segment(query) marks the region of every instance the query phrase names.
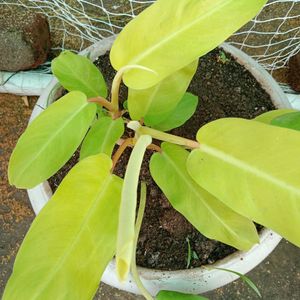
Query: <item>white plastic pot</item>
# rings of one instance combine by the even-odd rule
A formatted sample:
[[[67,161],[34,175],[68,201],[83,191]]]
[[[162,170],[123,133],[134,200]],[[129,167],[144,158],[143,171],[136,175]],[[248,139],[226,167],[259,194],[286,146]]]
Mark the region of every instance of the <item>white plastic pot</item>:
[[[15,73],[10,72],[0,71],[0,93],[9,93],[17,95],[33,96],[37,96],[41,95],[46,86],[50,83],[54,76],[47,74],[30,71]]]
[[[273,250],[282,239],[279,235],[268,229],[263,229],[260,234],[260,243],[256,245],[250,250],[246,252],[238,251],[212,265],[202,267],[193,269],[174,271],[164,271],[142,268],[138,268],[142,280],[147,289],[155,296],[159,290],[171,290],[189,293],[200,294],[220,287],[236,279],[237,275],[212,268],[217,267],[233,270],[245,274],[256,266],[266,258]],[[291,108],[289,101],[278,85],[270,75],[257,63],[247,55],[239,50],[227,44],[223,44],[222,47],[225,51],[230,53],[238,62],[251,72],[264,89],[268,92],[274,104],[278,108]],[[115,267],[115,262],[113,259],[107,267],[101,280],[105,283],[123,290],[139,294],[137,287],[131,277],[124,283],[120,283],[116,276]],[[47,182],[45,182],[32,189],[28,190],[28,194],[33,208],[37,215],[52,195],[52,192]],[[62,88],[57,85],[57,81],[53,80],[44,92],[40,97],[30,119],[35,118],[40,112],[61,95]],[[114,38],[108,38],[86,49],[83,54],[89,53],[92,60],[106,53],[110,48]]]

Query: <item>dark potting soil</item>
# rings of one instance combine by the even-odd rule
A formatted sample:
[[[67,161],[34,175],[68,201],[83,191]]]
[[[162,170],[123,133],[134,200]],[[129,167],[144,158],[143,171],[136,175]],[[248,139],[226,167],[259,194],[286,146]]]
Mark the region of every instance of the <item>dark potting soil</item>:
[[[141,230],[139,237],[137,251],[137,264],[144,267],[167,270],[187,269],[188,253],[188,248],[191,248],[191,260],[189,266],[191,268],[213,263],[236,251],[234,248],[217,241],[206,238],[193,227],[182,215],[172,208],[167,199],[151,177],[148,166],[152,152],[147,150],[139,179],[147,183],[147,202]],[[275,109],[268,94],[264,91],[248,71],[234,61],[229,54],[224,55],[222,50],[216,49],[200,59],[197,72],[188,90],[199,97],[199,104],[193,117],[184,125],[171,131],[173,134],[194,139],[199,128],[208,122],[225,117],[240,117],[250,119],[266,111]],[[100,68],[110,87],[115,72],[109,64],[108,54],[96,61],[96,65]],[[66,173],[76,162],[79,154],[75,153],[68,164],[48,181],[54,191]],[[122,156],[117,165],[114,173],[123,178],[131,150],[127,149]],[[127,94],[126,89],[123,85],[119,99],[126,100]]]
[[[290,86],[295,90],[295,91],[300,93],[300,53],[298,53],[289,60],[289,68],[288,77]]]

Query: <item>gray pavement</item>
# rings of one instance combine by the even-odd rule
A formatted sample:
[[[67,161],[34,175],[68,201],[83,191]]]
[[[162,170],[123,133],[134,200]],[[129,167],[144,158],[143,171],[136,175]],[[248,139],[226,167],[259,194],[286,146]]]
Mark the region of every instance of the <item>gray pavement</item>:
[[[286,241],[283,239],[279,245],[267,259],[253,270],[247,274],[258,287],[262,295],[262,299],[271,300],[296,300],[300,299],[300,249]],[[223,287],[203,295],[213,300],[244,299],[260,299],[243,281],[239,279]],[[102,283],[94,300],[113,300],[117,299],[128,300],[140,300],[144,299],[143,297],[123,292]]]

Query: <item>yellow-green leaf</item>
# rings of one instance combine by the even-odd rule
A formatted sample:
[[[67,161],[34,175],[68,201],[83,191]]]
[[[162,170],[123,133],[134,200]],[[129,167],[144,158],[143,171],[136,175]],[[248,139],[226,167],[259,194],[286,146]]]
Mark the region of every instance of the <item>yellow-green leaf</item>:
[[[109,157],[103,154],[91,156],[78,163],[65,178],[54,195],[36,218],[25,238],[17,255],[13,271],[5,290],[3,300],[34,300],[38,299],[47,300],[59,299],[64,300],[73,300],[92,299],[98,287],[103,271],[115,252],[119,208],[121,196],[122,179],[110,173],[112,163]]]
[[[153,86],[176,71],[188,65],[220,44],[258,13],[259,11],[266,2],[266,0],[213,0],[182,0],[178,1],[170,0],[158,0],[129,23],[122,31],[114,43],[110,53],[110,57],[113,67],[117,70],[127,65],[140,65],[154,70],[157,74],[138,69],[134,69],[130,70],[124,74],[124,81],[127,86],[134,89],[145,89]]]
[[[258,242],[258,236],[254,224],[248,219],[235,212],[198,185],[193,180],[188,173],[186,169],[186,163],[189,153],[181,147],[173,144],[162,143],[162,153],[157,153],[152,156],[150,163],[150,169],[152,177],[165,194],[172,205],[178,211],[196,228],[204,235],[209,238],[216,239],[239,249],[247,250],[256,243]]]
[[[128,109],[132,120],[139,120],[145,117],[148,121],[148,125],[152,125],[160,122],[168,116],[172,110],[174,110],[184,94],[191,80],[194,75],[198,65],[198,60],[185,67],[166,78],[154,86],[143,90],[139,90],[129,89],[128,96]]]
[[[52,61],[51,68],[53,73],[57,78],[63,87],[69,91],[80,91],[86,94],[88,98],[100,96],[107,97],[107,89],[105,81],[102,74],[96,66],[86,57],[72,53],[71,51],[64,51],[56,58]]]
[[[68,160],[80,144],[95,116],[96,110],[96,104],[92,103],[88,103],[86,97],[83,93],[74,91],[66,95],[51,105],[32,122],[20,138],[11,156],[8,171],[9,182],[20,188],[31,188],[45,180],[57,172]]]
[[[124,122],[122,118],[117,118],[119,119],[114,120],[110,117],[106,117],[102,116],[101,118],[94,123],[89,131],[82,144],[80,152],[80,160],[88,156],[93,155],[100,153],[104,153],[111,157],[111,155],[114,147],[119,138],[121,137],[124,131]]]
[[[275,118],[279,116],[285,115],[285,114],[293,112],[297,112],[297,110],[289,109],[278,109],[276,110],[272,110],[262,114],[256,117],[254,120],[257,121],[268,124],[271,124],[271,121]]]
[[[197,183],[237,212],[261,224],[274,230],[293,243],[300,246],[300,158],[299,154],[300,144],[300,133],[294,130],[268,125],[259,122],[232,118],[216,120],[204,126],[198,131],[197,139],[200,143],[200,148],[192,151],[187,162],[187,167],[190,174]]]
[[[146,148],[151,144],[152,138],[148,135],[141,135],[137,141],[129,159],[126,170],[122,192],[121,206],[120,209],[118,233],[117,241],[116,258],[117,275],[122,282],[126,279],[129,272],[134,250],[135,226],[138,182],[139,178],[140,170]]]

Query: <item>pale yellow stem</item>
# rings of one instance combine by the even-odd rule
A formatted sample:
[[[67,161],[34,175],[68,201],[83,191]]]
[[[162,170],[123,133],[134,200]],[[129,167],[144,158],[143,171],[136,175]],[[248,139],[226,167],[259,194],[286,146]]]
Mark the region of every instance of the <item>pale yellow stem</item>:
[[[156,72],[146,67],[138,65],[127,65],[119,69],[115,76],[113,80],[111,92],[111,102],[113,109],[115,112],[119,111],[119,93],[120,85],[122,81],[123,74],[127,71],[131,70],[132,69],[141,69],[149,72],[156,73]]]
[[[199,148],[200,144],[196,141],[180,137],[153,129],[145,126],[141,126],[141,124],[137,121],[130,121],[127,125],[127,127],[133,130],[139,135],[150,135],[152,138],[171,143],[183,146],[192,149]]]

